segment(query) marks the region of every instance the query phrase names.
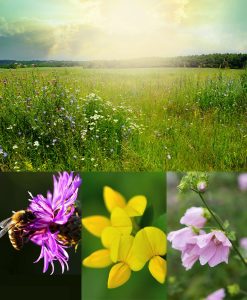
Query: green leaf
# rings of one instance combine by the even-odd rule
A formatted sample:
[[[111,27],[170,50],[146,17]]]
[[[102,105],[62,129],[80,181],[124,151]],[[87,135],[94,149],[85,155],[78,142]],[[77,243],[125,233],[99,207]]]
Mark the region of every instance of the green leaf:
[[[153,226],[154,226],[160,229],[165,232],[166,232],[167,227],[166,220],[166,213],[165,213],[161,215],[155,220],[154,219]]]
[[[223,224],[224,229],[226,230],[229,226],[230,224],[228,220],[225,220]]]
[[[231,231],[227,233],[227,236],[230,240],[235,241],[236,239],[236,235],[234,231]]]
[[[143,228],[147,226],[150,226],[152,223],[154,215],[153,208],[153,206],[151,205],[147,207],[141,219],[140,223],[140,227]]]

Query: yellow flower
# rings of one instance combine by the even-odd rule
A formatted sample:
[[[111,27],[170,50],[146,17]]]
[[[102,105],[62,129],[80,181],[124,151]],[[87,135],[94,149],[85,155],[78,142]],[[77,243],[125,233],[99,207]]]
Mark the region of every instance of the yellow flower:
[[[121,208],[117,207],[112,211],[110,218],[110,219],[107,218],[103,216],[98,215],[86,217],[82,219],[82,223],[85,228],[92,234],[98,237],[101,237],[104,230],[108,227],[114,227],[118,229],[122,234],[130,234],[132,230],[132,222],[126,211]]]
[[[119,207],[124,209],[130,217],[141,216],[142,216],[145,210],[147,203],[146,197],[141,195],[139,195],[132,197],[126,204],[126,201],[124,197],[118,192],[107,186],[105,186],[103,192],[103,194],[105,205],[107,209],[110,213],[115,209],[113,208]]]
[[[111,268],[111,269],[109,273],[108,280],[108,288],[113,289],[111,288],[116,288],[122,285],[128,281],[131,275],[132,265],[132,247],[134,239],[134,237],[130,235],[121,235],[119,238],[112,242],[111,246],[111,250],[110,252],[112,261],[117,263]]]
[[[165,259],[160,256],[166,255],[166,245],[167,245],[165,233],[159,229],[155,227],[145,227],[139,231],[136,235],[134,239],[133,245],[132,262],[132,270],[137,271],[141,270],[143,268],[147,261],[149,261],[149,270],[151,274],[158,282],[163,283],[165,282],[166,275],[167,269],[167,265]]]
[[[127,203],[122,195],[106,185],[103,192],[104,200],[106,207],[111,214],[110,219],[104,216],[98,215],[91,216],[83,218],[82,221],[83,226],[92,234],[98,237],[101,237],[103,230],[107,227],[111,226],[116,227],[124,234],[130,234],[132,230],[132,223],[130,217],[140,216],[144,213],[147,203],[146,197],[140,195],[132,198]]]
[[[92,253],[87,257],[82,262],[85,267],[96,268],[104,268],[112,264],[113,262],[112,258],[111,257],[111,253],[110,249],[113,242],[115,242],[118,244],[120,239],[121,233],[119,230],[113,227],[107,227],[102,235],[101,240],[102,244],[105,248],[96,251]]]

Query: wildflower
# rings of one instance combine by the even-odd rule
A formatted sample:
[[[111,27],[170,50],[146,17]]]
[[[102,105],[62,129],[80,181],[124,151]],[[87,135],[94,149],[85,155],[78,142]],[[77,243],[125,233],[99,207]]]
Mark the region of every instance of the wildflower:
[[[167,240],[171,242],[172,244],[172,248],[182,251],[184,250],[187,244],[191,237],[195,236],[196,234],[190,227],[186,227],[179,230],[173,231],[168,234]]]
[[[222,289],[220,289],[207,296],[208,297],[204,300],[220,300],[224,299],[226,295],[225,296],[225,291],[222,287]]]
[[[116,255],[112,262],[116,262],[116,263],[111,269],[109,273],[108,282],[108,288],[113,289],[111,288],[116,288],[122,285],[128,281],[131,275],[131,270],[133,270],[132,259],[132,247],[134,239],[134,237],[130,235],[124,235],[120,237],[119,242],[116,243],[117,247],[115,247],[111,254],[112,256]]]
[[[247,237],[242,238],[240,240],[240,244],[241,248],[245,249],[246,251],[247,249]]]
[[[54,187],[53,194],[48,191],[46,197],[40,194],[34,197],[32,196],[31,202],[28,208],[36,216],[35,221],[31,226],[30,230],[35,232],[31,236],[30,240],[41,247],[41,252],[39,258],[35,261],[38,262],[42,257],[44,260],[43,272],[46,272],[50,263],[52,267],[52,274],[54,271],[54,266],[53,262],[57,260],[60,264],[62,268],[62,272],[64,272],[64,266],[68,267],[68,263],[69,256],[65,249],[67,247],[56,228],[61,225],[68,223],[75,210],[75,202],[77,198],[78,189],[81,183],[81,179],[78,175],[73,178],[73,173],[69,174],[66,172],[62,172],[57,179],[54,175],[53,179]]]
[[[163,257],[166,253],[166,236],[164,232],[159,229],[155,227],[145,227],[138,232],[134,238],[131,262],[131,266],[132,270],[137,271],[143,268],[147,261],[149,261],[149,270],[152,276],[160,283],[164,283],[166,275],[167,268],[165,259]]]
[[[241,191],[246,191],[247,189],[247,173],[243,173],[239,175],[238,178],[238,184]]]
[[[39,142],[37,141],[35,141],[33,145],[36,147],[38,147],[39,146]]]
[[[15,149],[19,148],[18,147],[16,144],[11,148]]]
[[[112,214],[110,219],[104,216],[97,215],[83,218],[82,222],[85,228],[92,234],[100,238],[104,229],[109,226],[117,227],[122,228],[126,228],[125,232],[130,234],[132,229],[132,225],[130,217],[141,216],[144,212],[146,207],[147,201],[144,196],[136,196],[132,198],[126,203],[125,198],[121,194],[109,187],[105,185],[103,193],[104,200],[107,210]]]
[[[197,186],[197,190],[202,193],[204,193],[205,192],[207,187],[207,183],[204,181],[202,181],[198,183]]]
[[[216,230],[215,230],[210,233],[206,234],[202,234],[195,237],[196,243],[200,249],[199,252],[200,257],[199,258],[201,265],[205,265],[207,262],[211,268],[223,262],[228,263],[228,258],[230,250],[232,246],[230,241],[229,240],[222,231]]]
[[[204,209],[201,207],[192,207],[188,209],[187,210],[184,216],[180,219],[180,223],[185,225],[187,226],[191,226],[199,228],[205,227],[204,226],[207,220],[204,216]]]
[[[83,226],[92,234],[98,237],[101,237],[103,232],[105,228],[109,227],[113,227],[118,228],[119,231],[124,234],[130,234],[132,230],[132,223],[130,218],[127,214],[122,208],[118,207],[116,207],[112,212],[110,218],[110,219],[104,216],[96,215],[83,218],[82,221]]]

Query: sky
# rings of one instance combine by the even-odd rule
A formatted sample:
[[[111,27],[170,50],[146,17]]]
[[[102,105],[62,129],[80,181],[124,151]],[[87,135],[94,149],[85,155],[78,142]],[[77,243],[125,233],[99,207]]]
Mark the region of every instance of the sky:
[[[211,53],[239,52],[247,53],[247,19],[245,13],[247,9],[247,0],[98,0],[0,0],[0,59],[30,60],[34,59],[75,60],[110,59],[127,59],[143,57],[167,57],[185,55]]]

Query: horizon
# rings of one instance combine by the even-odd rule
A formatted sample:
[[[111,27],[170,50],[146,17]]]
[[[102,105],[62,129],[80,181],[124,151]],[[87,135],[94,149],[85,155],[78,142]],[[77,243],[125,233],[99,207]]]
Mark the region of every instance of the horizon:
[[[162,57],[162,58],[193,55],[201,55],[209,52],[218,53],[229,53],[247,52],[247,35],[246,31],[247,23],[245,16],[247,5],[245,0],[220,0],[216,2],[212,0],[197,1],[197,0],[146,0],[45,0],[41,3],[33,0],[12,0],[6,1],[0,0],[1,7],[0,26],[0,60],[50,60],[69,61],[72,56],[75,61],[110,60],[125,60],[152,57]]]
[[[66,62],[80,62],[107,61],[129,61],[133,60],[150,59],[172,59],[188,57],[199,56],[221,55],[247,55],[247,51],[245,52],[227,52],[223,53],[217,52],[211,53],[193,54],[174,56],[157,56],[141,57],[137,57],[125,59],[98,59],[83,60],[63,59],[20,59],[10,58],[4,59],[6,58],[0,58],[0,61],[17,61],[24,62],[41,61],[39,62],[46,61]]]

